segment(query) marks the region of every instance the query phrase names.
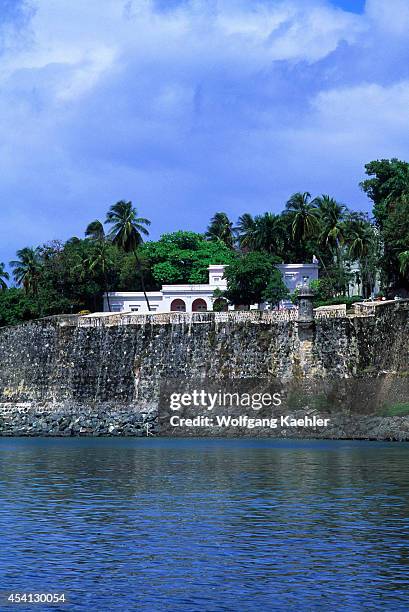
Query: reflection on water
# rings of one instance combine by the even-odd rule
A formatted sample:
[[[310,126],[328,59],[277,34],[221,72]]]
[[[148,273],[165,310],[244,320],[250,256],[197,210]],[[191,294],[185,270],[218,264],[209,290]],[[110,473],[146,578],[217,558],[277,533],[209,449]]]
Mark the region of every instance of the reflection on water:
[[[66,592],[71,605],[51,609],[140,610],[363,610],[409,609],[409,444],[291,441],[76,439],[1,439],[0,444],[0,587],[1,591]]]

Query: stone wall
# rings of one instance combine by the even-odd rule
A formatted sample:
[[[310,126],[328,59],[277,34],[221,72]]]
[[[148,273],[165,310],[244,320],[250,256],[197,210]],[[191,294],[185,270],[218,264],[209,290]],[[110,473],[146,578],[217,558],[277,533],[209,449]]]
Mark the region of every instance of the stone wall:
[[[189,380],[208,380],[279,379],[284,386],[317,385],[326,390],[335,387],[340,398],[356,398],[358,411],[362,406],[363,395],[380,404],[388,394],[401,398],[405,393],[406,374],[409,370],[409,312],[407,302],[385,305],[369,316],[342,316],[316,319],[312,326],[300,327],[293,315],[278,319],[267,313],[207,313],[161,319],[151,315],[123,322],[92,318],[62,317],[50,318],[0,330],[0,434],[7,435],[141,435],[158,432],[156,416],[160,386],[163,381],[177,379],[182,387]],[[396,436],[396,423],[384,432],[376,425],[380,437]],[[369,382],[371,393],[363,392]],[[404,431],[406,426],[400,425],[397,430]]]

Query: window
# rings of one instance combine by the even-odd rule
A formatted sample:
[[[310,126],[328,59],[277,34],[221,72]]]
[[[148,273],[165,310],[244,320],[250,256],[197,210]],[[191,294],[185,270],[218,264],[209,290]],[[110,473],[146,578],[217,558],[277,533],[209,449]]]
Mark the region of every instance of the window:
[[[121,312],[121,305],[116,304],[112,306],[112,311],[115,312]]]
[[[138,312],[140,308],[140,306],[138,305],[131,305],[130,307],[130,311],[133,312]]]
[[[218,277],[214,277],[214,282],[216,282],[220,281],[220,277],[216,276]]]
[[[170,308],[171,312],[186,312],[186,306],[185,302],[181,299],[176,298],[178,299],[174,299],[171,303],[171,307]]]
[[[202,312],[207,311],[207,305],[205,300],[201,298],[198,298],[193,301],[192,308],[192,312]]]

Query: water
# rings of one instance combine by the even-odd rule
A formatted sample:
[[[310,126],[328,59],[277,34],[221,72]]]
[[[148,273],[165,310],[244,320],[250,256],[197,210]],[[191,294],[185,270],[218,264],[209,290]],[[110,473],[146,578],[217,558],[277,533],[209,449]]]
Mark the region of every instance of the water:
[[[7,611],[3,595],[10,592],[65,592],[69,605],[39,608],[58,610],[195,610],[407,610],[409,606],[409,444],[352,442],[120,439],[0,439],[0,588],[3,599],[0,608]],[[21,605],[13,609],[40,609]]]

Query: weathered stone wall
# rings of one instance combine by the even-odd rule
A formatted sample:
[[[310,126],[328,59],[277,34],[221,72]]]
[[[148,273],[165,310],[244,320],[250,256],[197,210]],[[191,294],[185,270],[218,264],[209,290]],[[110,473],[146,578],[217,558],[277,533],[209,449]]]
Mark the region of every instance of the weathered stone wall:
[[[293,323],[255,325],[251,323],[234,323],[216,324],[212,321],[188,325],[133,325],[97,327],[60,326],[57,317],[0,330],[0,396],[6,401],[62,402],[70,400],[84,403],[113,401],[128,404],[136,400],[150,401],[163,378],[215,377],[224,378],[262,377],[271,375],[273,369],[284,375],[292,370],[294,343],[297,339]]]
[[[401,382],[409,370],[409,311],[404,303],[384,307],[371,317],[318,318],[312,327],[301,329],[295,320],[274,321],[270,318],[241,318],[218,321],[213,316],[197,317],[197,322],[156,323],[153,317],[143,324],[79,326],[76,319],[50,318],[0,330],[0,400],[3,410],[0,414],[0,435],[41,435],[104,434],[143,435],[147,429],[155,433],[158,395],[161,381],[178,378],[182,384],[189,379],[232,380],[252,378],[279,379],[286,384],[309,381],[321,381],[324,388],[329,382],[341,385],[346,398],[350,381],[370,379],[373,397],[390,392],[390,376],[397,376]],[[397,430],[404,431],[406,426],[401,423]],[[388,437],[387,431],[377,437]],[[388,436],[396,438],[396,432]]]

